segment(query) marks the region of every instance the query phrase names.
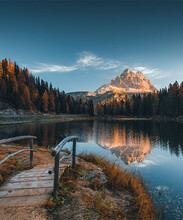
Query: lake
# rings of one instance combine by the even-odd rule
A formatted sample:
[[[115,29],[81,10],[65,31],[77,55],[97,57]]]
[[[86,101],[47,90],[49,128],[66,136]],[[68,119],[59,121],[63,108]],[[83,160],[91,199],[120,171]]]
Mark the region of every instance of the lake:
[[[48,148],[52,147],[59,143],[64,137],[71,135],[75,135],[79,137],[79,140],[77,144],[77,153],[94,153],[103,157],[104,157],[112,162],[116,162],[123,168],[130,172],[137,172],[145,179],[148,186],[148,189],[154,199],[154,205],[165,211],[164,212],[166,219],[183,219],[183,125],[175,122],[132,121],[116,121],[92,120],[84,121],[41,123],[4,126],[0,126],[0,139],[21,135],[34,135],[38,137],[36,141],[37,144]],[[66,147],[70,148],[72,144],[68,144]]]

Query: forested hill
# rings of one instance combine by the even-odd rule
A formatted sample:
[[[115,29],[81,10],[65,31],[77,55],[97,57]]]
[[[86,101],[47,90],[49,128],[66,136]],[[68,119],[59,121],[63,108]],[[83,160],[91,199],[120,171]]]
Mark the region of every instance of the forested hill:
[[[179,85],[180,84],[176,81],[173,85],[171,83],[168,88],[169,89],[166,88],[156,92],[150,93],[138,94],[134,94],[130,99],[127,94],[124,99],[120,100],[113,100],[107,103],[105,102],[98,102],[95,108],[95,111],[97,115],[120,115],[131,116],[144,117],[161,116],[175,117],[183,115],[183,82]]]
[[[70,95],[66,95],[64,91],[60,92],[58,88],[57,89],[52,87],[52,84],[49,84],[43,80],[30,74],[28,69],[24,68],[24,69],[20,68],[15,62],[13,63],[10,58],[8,63],[6,58],[1,60],[0,65],[0,98],[9,102],[13,104],[16,109],[22,109],[30,111],[49,113],[62,113],[81,114],[85,114],[94,115],[94,108],[92,100],[86,100],[84,103],[81,98],[78,100],[74,100]]]

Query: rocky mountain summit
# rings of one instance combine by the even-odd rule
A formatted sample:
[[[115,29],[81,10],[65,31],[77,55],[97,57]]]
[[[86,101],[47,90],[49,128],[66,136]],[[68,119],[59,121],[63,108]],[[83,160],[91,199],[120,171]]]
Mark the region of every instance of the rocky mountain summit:
[[[82,98],[85,100],[89,98],[93,100],[95,104],[101,100],[102,101],[106,100],[110,100],[114,98],[117,99],[121,99],[125,97],[125,93],[131,96],[134,94],[140,94],[153,92],[158,90],[152,85],[151,81],[146,78],[143,73],[139,71],[135,73],[133,72],[129,69],[125,69],[123,73],[122,74],[118,76],[108,84],[106,84],[98,88],[95,92],[83,91],[71,92],[67,94],[70,95],[75,99]]]
[[[110,84],[106,84],[102,86],[98,89],[97,88],[96,93],[101,94],[102,94],[108,91],[111,91],[115,93],[144,93],[153,92],[157,90],[146,77],[142,73],[138,71],[136,74],[129,69],[125,69],[123,73],[121,75],[116,77],[115,80],[111,80],[111,82]]]

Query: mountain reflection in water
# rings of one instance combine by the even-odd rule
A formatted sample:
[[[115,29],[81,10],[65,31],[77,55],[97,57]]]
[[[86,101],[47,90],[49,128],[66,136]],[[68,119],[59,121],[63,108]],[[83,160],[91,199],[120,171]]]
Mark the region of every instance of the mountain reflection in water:
[[[181,124],[169,122],[170,123],[158,123],[150,121],[139,121],[107,122],[103,122],[99,121],[94,124],[95,137],[94,141],[103,147],[109,149],[113,153],[119,158],[123,160],[126,165],[130,165],[136,161],[140,163],[151,153],[154,147],[158,147],[164,150],[169,150],[171,154],[175,154],[176,156],[183,155],[183,136],[182,138],[183,125]]]
[[[0,126],[0,138],[4,138],[28,134],[37,136],[36,144],[45,147],[52,147],[58,144],[64,137],[71,135],[78,135],[80,143],[77,144],[77,152],[96,153],[101,156],[112,162],[115,162],[125,169],[139,172],[148,184],[150,194],[153,195],[153,201],[156,207],[164,207],[166,219],[183,219],[183,190],[182,186],[183,178],[183,124],[171,122],[135,121],[118,121],[91,120],[87,121],[83,121],[40,123],[5,126]],[[96,142],[94,143],[88,143],[85,142]],[[72,143],[69,144],[72,148]]]
[[[104,132],[101,132],[98,136],[97,143],[101,146],[105,148],[107,148],[119,158],[123,160],[126,165],[129,165],[135,161],[140,162],[141,162],[145,159],[147,155],[151,153],[151,149],[154,145],[150,143],[150,138],[142,133],[137,134],[132,131],[128,132],[126,131],[126,127],[121,128],[118,126],[110,127],[106,129],[106,126],[102,128]]]
[[[77,135],[80,139],[81,142],[95,142],[104,148],[109,149],[119,158],[121,158],[125,163],[125,164],[129,165],[135,161],[141,162],[145,159],[147,155],[151,153],[152,149],[157,145],[164,150],[169,150],[171,154],[175,154],[176,156],[183,155],[183,139],[182,137],[183,125],[176,123],[172,122],[164,123],[148,121],[108,121],[97,120],[93,121],[79,121],[56,123],[55,122],[49,123],[43,123],[22,125],[0,126],[0,138],[3,138],[21,135],[27,135],[25,134],[35,135],[38,137],[37,142],[38,145],[47,147],[50,146],[54,146],[60,142],[64,138],[69,135]]]

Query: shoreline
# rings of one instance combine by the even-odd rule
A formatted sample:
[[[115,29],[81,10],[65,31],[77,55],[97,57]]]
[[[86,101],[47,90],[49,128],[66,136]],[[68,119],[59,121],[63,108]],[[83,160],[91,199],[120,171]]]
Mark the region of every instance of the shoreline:
[[[93,119],[92,117],[84,115],[74,115],[64,114],[60,115],[48,114],[26,114],[24,115],[18,115],[14,116],[10,115],[11,116],[3,116],[5,117],[0,116],[0,126],[8,125],[23,124],[35,123],[44,122],[61,122],[79,120],[89,120]]]
[[[34,114],[29,113],[25,113],[25,114],[10,115],[6,115],[4,116],[0,115],[0,126],[8,125],[25,124],[33,123],[46,122],[63,122],[70,121],[89,120],[98,120],[117,121],[147,121],[166,122],[173,121],[179,123],[183,123],[183,116],[180,116],[175,118],[151,117],[127,117],[116,115],[118,116],[93,116],[83,115],[63,114],[48,114],[32,113]]]
[[[56,197],[51,197],[47,204],[48,211],[55,219],[59,219],[64,216],[64,219],[73,219],[73,215],[78,219],[152,219],[156,219],[156,213],[153,207],[152,199],[148,192],[147,192],[145,183],[139,176],[132,174],[126,172],[114,164],[111,163],[102,158],[92,154],[87,155],[81,153],[78,157],[78,161],[74,170],[69,167],[67,167],[64,172],[62,177],[61,175],[58,191]],[[73,212],[70,212],[71,208]]]
[[[76,168],[72,169],[68,166],[64,171],[60,179],[60,184],[61,188],[59,187],[56,197],[50,196],[45,206],[27,206],[26,203],[23,207],[24,212],[19,212],[20,206],[0,208],[0,215],[7,219],[15,215],[17,219],[27,218],[25,219],[33,218],[35,210],[39,219],[55,219],[64,216],[64,219],[72,219],[73,215],[70,211],[71,207],[75,216],[82,216],[87,218],[92,216],[94,220],[96,216],[105,218],[109,216],[112,219],[117,217],[126,219],[141,218],[147,219],[150,215],[155,220],[155,214],[151,197],[146,190],[146,186],[141,178],[133,174],[127,173],[115,165],[106,161],[106,160],[91,154],[87,155],[83,154],[78,157]],[[15,158],[11,158],[1,166],[0,173],[2,181],[0,183],[1,186],[7,182],[9,178],[23,170],[30,170],[29,165],[29,153],[25,152],[20,156],[22,157],[15,156]],[[37,151],[34,154],[33,168],[39,168],[54,165],[54,160],[49,150],[44,150],[39,147],[35,147]],[[2,146],[0,155],[2,158],[6,156],[7,152],[13,152],[19,149],[24,149],[24,147],[16,145],[9,145],[8,147]],[[80,201],[79,206],[78,205],[78,200]]]

